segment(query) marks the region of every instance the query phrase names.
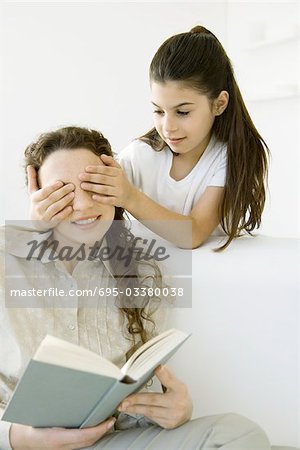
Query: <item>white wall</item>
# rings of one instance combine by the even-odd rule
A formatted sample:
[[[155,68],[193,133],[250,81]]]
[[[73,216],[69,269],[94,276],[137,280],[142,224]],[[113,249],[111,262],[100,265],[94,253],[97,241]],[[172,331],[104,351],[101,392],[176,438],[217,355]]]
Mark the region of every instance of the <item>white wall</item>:
[[[299,97],[294,86],[300,77],[297,71],[297,50],[299,39],[284,40],[277,45],[271,42],[279,29],[283,33],[299,20],[298,2],[241,2],[145,3],[139,2],[112,3],[90,2],[85,4],[72,2],[57,3],[5,1],[1,6],[2,21],[0,29],[1,57],[1,158],[1,220],[27,217],[28,205],[22,170],[22,158],[24,147],[42,131],[70,124],[94,127],[103,131],[118,152],[132,139],[150,128],[152,122],[147,72],[149,63],[158,46],[170,35],[187,30],[197,24],[203,24],[220,38],[234,63],[236,73],[247,103],[259,130],[269,144],[272,154],[272,164],[270,170],[270,197],[264,217],[263,233],[272,236],[290,237],[299,236],[297,228],[297,213],[299,222]],[[268,424],[272,440],[277,439],[278,417],[274,417],[274,421]],[[289,434],[291,427],[284,423],[283,438],[290,436],[289,443],[295,443],[295,426],[293,422],[293,435]],[[227,395],[219,388],[219,404],[226,410]],[[293,323],[294,312],[285,308],[285,324]],[[270,45],[247,49],[252,44],[261,42],[266,37],[271,41]],[[274,90],[288,94],[282,98],[274,98]],[[244,395],[251,402],[256,389]],[[190,326],[196,333],[200,331],[196,322]],[[282,313],[274,311],[277,321]],[[284,406],[284,393],[280,400]],[[237,348],[236,355],[243,349]],[[193,267],[196,272],[201,268]]]

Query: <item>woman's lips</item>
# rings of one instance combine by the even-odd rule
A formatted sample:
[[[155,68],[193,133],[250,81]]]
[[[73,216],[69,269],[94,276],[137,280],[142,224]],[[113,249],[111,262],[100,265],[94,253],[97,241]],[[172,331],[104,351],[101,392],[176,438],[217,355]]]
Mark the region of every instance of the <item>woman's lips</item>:
[[[92,218],[80,219],[71,223],[76,226],[76,227],[84,230],[92,228],[97,224],[97,222],[101,217],[100,215]]]

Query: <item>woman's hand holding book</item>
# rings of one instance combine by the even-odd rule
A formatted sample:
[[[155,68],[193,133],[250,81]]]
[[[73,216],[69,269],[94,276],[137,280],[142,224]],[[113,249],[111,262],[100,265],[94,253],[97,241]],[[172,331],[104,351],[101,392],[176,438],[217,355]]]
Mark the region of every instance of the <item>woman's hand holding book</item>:
[[[161,366],[156,369],[155,373],[163,387],[164,393],[138,393],[131,395],[124,399],[118,409],[119,411],[131,413],[141,414],[147,417],[162,427],[168,429],[176,428],[191,419],[193,405],[185,384],[175,377],[171,370],[165,366]]]
[[[17,424],[12,424],[10,431],[10,443],[13,450],[74,450],[87,447],[92,445],[108,432],[114,426],[115,419],[111,417],[95,427],[80,429],[50,428],[35,428],[28,426]]]

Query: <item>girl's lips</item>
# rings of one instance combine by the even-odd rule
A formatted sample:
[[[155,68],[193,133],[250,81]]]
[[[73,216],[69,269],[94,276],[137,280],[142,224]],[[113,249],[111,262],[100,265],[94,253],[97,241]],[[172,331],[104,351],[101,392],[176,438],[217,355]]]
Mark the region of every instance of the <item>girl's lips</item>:
[[[167,141],[168,142],[173,145],[175,145],[179,143],[185,139],[184,137],[182,138],[172,139],[168,138]]]

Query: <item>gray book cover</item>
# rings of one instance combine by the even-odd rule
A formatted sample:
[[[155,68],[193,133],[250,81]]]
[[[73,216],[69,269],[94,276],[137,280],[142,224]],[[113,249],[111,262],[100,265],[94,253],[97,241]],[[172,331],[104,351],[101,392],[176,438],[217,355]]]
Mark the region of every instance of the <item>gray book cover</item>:
[[[140,389],[151,377],[155,368],[169,359],[188,337],[187,335],[184,339],[163,356],[154,361],[151,367],[148,366],[143,376],[136,381],[125,375],[121,381],[114,378],[34,360],[30,361],[3,415],[2,420],[14,423],[19,423],[36,427],[49,427],[82,428],[96,425],[103,421],[113,413],[124,398],[130,394]]]

